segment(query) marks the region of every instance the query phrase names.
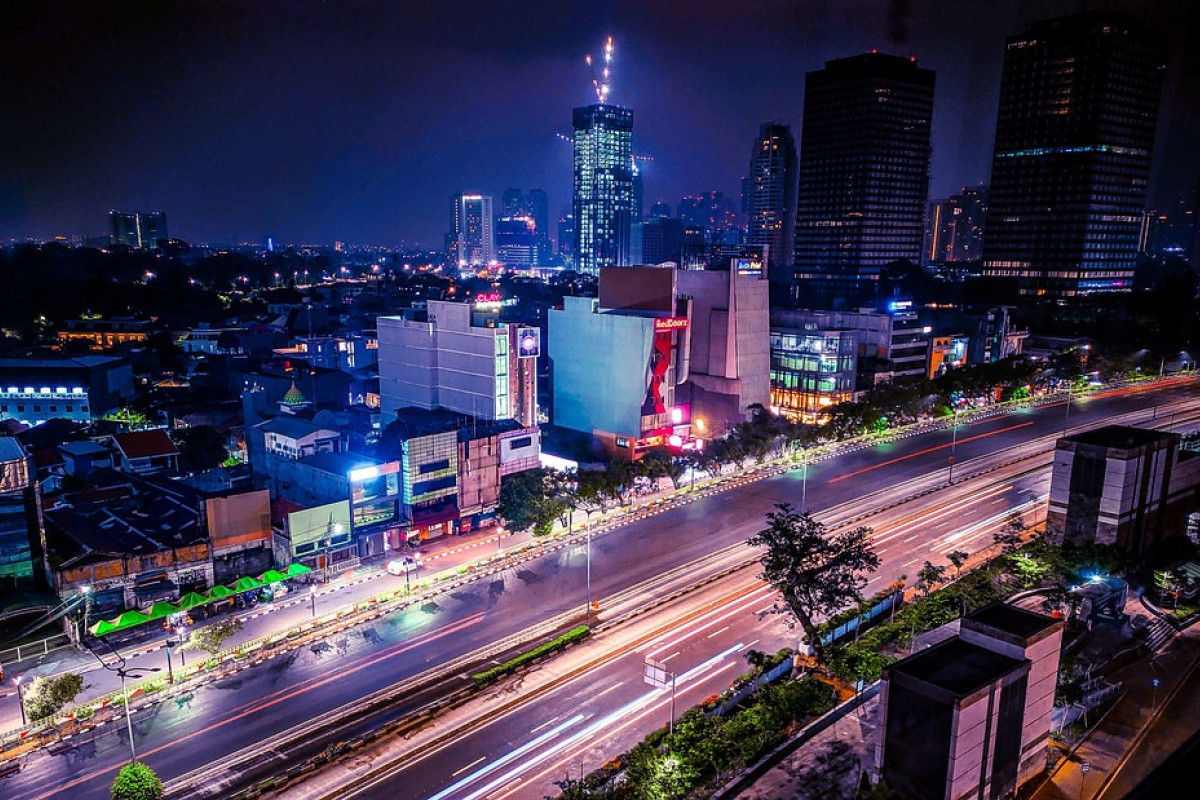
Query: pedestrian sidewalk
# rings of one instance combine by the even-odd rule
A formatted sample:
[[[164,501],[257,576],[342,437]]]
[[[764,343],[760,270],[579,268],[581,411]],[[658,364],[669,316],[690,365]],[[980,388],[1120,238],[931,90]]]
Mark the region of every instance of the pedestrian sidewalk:
[[[1028,795],[1033,800],[1071,800],[1098,798],[1116,800],[1154,770],[1197,726],[1194,713],[1182,713],[1183,719],[1176,719],[1178,695],[1190,686],[1189,695],[1196,693],[1194,676],[1200,661],[1200,633],[1191,628],[1179,636],[1162,654],[1140,660],[1111,676],[1122,682],[1124,692],[1077,746],[1061,760],[1048,777]]]
[[[226,648],[285,631],[319,616],[323,617],[380,593],[403,587],[407,578],[386,573],[388,556],[339,572],[333,569],[331,579],[322,584],[311,584],[315,592],[302,588],[275,602],[259,604],[235,615],[245,626],[226,643]],[[62,649],[43,656],[5,664],[6,676],[11,679],[21,675],[24,686],[35,677],[75,673],[85,675],[84,689],[75,702],[82,703],[120,689],[119,676],[102,668],[94,655],[86,650]],[[499,533],[493,528],[425,543],[418,552],[424,566],[422,576],[465,565],[477,560],[491,548],[508,550],[526,544],[532,537],[528,534]],[[171,648],[168,664],[167,635],[149,623],[147,630],[149,636],[131,645],[116,647],[132,669],[159,670],[159,675],[167,675],[184,661],[206,659],[207,654]],[[23,727],[15,683],[7,679],[0,687],[0,733]],[[199,627],[231,618],[225,614],[204,621]]]

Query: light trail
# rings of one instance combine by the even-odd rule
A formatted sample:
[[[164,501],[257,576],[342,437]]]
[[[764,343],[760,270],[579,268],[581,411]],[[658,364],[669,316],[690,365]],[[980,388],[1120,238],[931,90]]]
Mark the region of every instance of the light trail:
[[[831,484],[872,471],[877,469],[941,450],[953,448],[956,444],[952,442],[927,448],[902,456],[897,457],[847,473],[831,479],[827,483]],[[992,431],[958,439],[956,443],[960,444],[996,435],[1036,424],[1032,420]]]

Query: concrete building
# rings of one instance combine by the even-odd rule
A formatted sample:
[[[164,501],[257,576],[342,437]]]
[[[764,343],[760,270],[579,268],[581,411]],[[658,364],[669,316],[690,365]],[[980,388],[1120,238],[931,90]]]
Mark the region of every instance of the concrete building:
[[[918,67],[913,59],[874,52],[826,62],[824,69],[806,74],[799,159],[794,264],[797,302],[812,308],[853,308],[862,303],[874,303],[881,269],[891,262],[903,259],[918,263],[920,256],[931,152],[930,136],[935,82],[934,71]]]
[[[1046,528],[1049,540],[1058,543],[1115,545],[1129,555],[1144,560],[1169,539],[1184,535],[1187,515],[1200,509],[1200,453],[1180,449],[1180,434],[1115,425],[1082,432],[1058,440],[1053,465]]]
[[[855,330],[818,328],[815,322],[805,322],[802,329],[772,324],[770,332],[770,402],[772,410],[789,418],[808,424],[822,424],[829,408],[840,403],[853,401],[857,382],[858,340]]]
[[[37,489],[32,460],[15,437],[0,437],[0,589],[32,588],[36,584],[45,584],[44,544],[39,512],[40,495]]]
[[[102,356],[81,356],[72,358],[50,359],[0,358],[0,419],[13,419],[32,426],[50,419],[61,418],[79,422],[87,422],[131,401],[135,394],[132,368],[128,359]]]
[[[159,243],[168,239],[166,216],[164,212],[123,212],[112,209],[109,213],[112,244],[126,246],[134,249],[153,250],[158,249]]]
[[[346,449],[344,438],[340,431],[324,428],[309,421],[295,417],[281,415],[256,426],[263,436],[263,451],[284,458],[296,460],[320,453],[329,453],[342,452]]]
[[[456,263],[460,269],[470,269],[488,266],[496,262],[493,204],[491,195],[467,194],[461,192],[451,196],[451,229],[446,238],[452,243]]]
[[[150,321],[130,318],[113,318],[109,319],[71,319],[66,321],[65,327],[57,331],[57,339],[62,345],[85,344],[93,351],[103,351],[126,345],[144,345],[149,336],[151,327]]]
[[[761,262],[744,261],[727,271],[690,271],[664,267],[639,267],[601,270],[599,299],[565,297],[563,309],[549,312],[549,343],[554,393],[554,425],[590,436],[598,449],[619,458],[635,458],[648,449],[665,445],[679,448],[690,440],[690,420],[703,419],[707,430],[728,427],[744,419],[749,405],[769,403],[769,376],[767,284]]]
[[[959,634],[884,668],[875,764],[888,785],[912,800],[995,800],[1011,796],[1023,782],[1044,769],[1061,645],[1063,622],[997,602],[962,619]]]
[[[112,446],[114,450],[116,468],[123,472],[141,475],[163,472],[177,472],[180,452],[165,430],[159,429],[146,430],[119,434],[112,437]]]
[[[1072,296],[1097,292],[1131,292],[1163,83],[1166,37],[1130,15],[1099,10],[1033,23],[1024,33],[1009,37],[1005,48],[992,167],[983,274],[1013,284],[1019,293],[1030,298]]]
[[[572,214],[574,222],[573,264],[577,271],[595,275],[605,266],[625,266],[630,265],[631,226],[634,219],[634,194],[635,172],[632,149],[633,110],[603,103],[573,109],[573,195]]]
[[[401,316],[380,317],[377,321],[379,344],[379,370],[381,410],[385,423],[393,418],[399,408],[414,407],[431,410],[439,407],[484,419],[515,419],[526,427],[537,423],[536,388],[536,366],[541,347],[540,329],[498,322],[499,296],[482,296],[467,304],[430,300],[425,308],[410,309]]]
[[[926,227],[922,258],[922,265],[946,265],[981,262],[987,206],[987,188],[983,186],[963,187],[961,192],[947,198],[934,200],[929,203],[926,215]]]
[[[752,147],[744,201],[747,215],[746,244],[767,247],[768,272],[771,282],[791,285],[793,279],[792,271],[797,195],[797,152],[790,126],[778,123],[766,123],[762,125]]]

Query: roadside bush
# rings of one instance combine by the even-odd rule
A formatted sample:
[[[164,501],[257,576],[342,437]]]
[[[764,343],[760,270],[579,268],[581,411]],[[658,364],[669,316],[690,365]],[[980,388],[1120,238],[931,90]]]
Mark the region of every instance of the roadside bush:
[[[486,671],[472,675],[472,679],[477,687],[483,686],[543,656],[583,639],[591,632],[587,626],[578,626],[564,634]]]
[[[115,778],[110,790],[112,800],[159,800],[163,795],[163,785],[161,780],[150,767],[140,762],[133,762],[122,767]]]
[[[83,689],[83,679],[81,675],[70,673],[50,678],[40,676],[34,679],[29,689],[24,692],[24,701],[25,709],[31,721],[38,721],[49,718],[75,699]]]

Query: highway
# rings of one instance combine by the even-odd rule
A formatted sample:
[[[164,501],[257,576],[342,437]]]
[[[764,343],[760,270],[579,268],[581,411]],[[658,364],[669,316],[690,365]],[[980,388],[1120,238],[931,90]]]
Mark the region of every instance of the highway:
[[[307,720],[336,715],[343,705],[574,607],[582,611],[584,561],[580,547],[565,549],[462,588],[434,603],[397,613],[323,645],[290,654],[197,690],[192,696],[138,711],[134,726],[139,755],[167,780],[208,765]],[[606,598],[639,583],[647,600],[655,595],[656,576],[745,540],[761,525],[762,516],[776,501],[799,503],[804,470],[796,470],[711,493],[646,518],[621,524],[593,538],[593,597]],[[808,467],[807,500],[816,512],[840,506],[850,517],[873,506],[901,499],[891,487],[907,482],[938,484],[951,446],[951,431],[939,430],[820,461]],[[109,725],[85,740],[25,758],[19,773],[0,779],[0,793],[15,800],[69,796],[76,800],[107,797],[107,786],[128,753],[123,726]],[[1064,427],[1064,407],[1057,405],[984,419],[960,427],[956,444],[956,477],[969,492],[971,471],[1012,461],[1027,443],[1042,439],[1042,451]],[[1152,405],[1160,404],[1164,415],[1195,406],[1195,386],[1190,382],[1153,393],[1119,392],[1107,397],[1076,401],[1069,417],[1073,429],[1123,414],[1139,414],[1148,419]],[[945,536],[931,547],[916,527],[896,530],[894,539],[880,542],[884,562],[877,579],[886,582],[942,549],[971,549],[959,535],[965,512],[930,522],[944,525]],[[995,514],[1045,489],[1019,480],[989,499]],[[711,646],[745,644],[744,635],[728,642],[726,630],[711,640]],[[450,773],[469,762],[459,761],[437,780],[449,787]],[[613,703],[626,697],[624,685],[610,693]],[[970,512],[986,520],[987,507]],[[991,536],[981,528],[975,538]]]

